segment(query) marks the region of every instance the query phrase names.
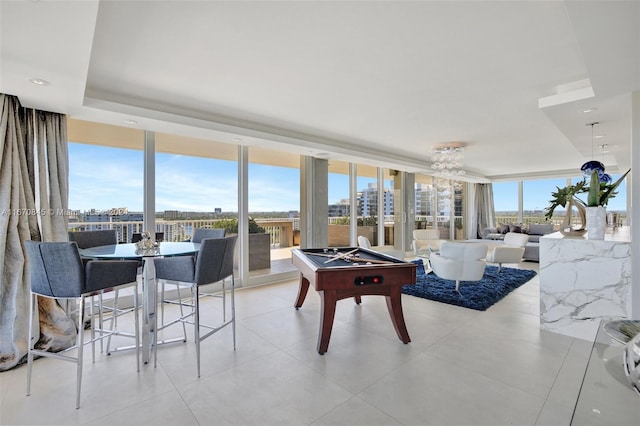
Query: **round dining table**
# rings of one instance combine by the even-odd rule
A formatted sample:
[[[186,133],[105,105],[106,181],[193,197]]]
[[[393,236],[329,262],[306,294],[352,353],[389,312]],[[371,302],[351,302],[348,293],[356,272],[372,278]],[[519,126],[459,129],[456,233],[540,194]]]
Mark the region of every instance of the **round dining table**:
[[[142,361],[146,364],[150,361],[152,347],[157,326],[156,310],[157,300],[157,287],[155,277],[155,270],[152,258],[193,255],[199,251],[200,243],[186,242],[160,242],[155,248],[141,249],[134,243],[115,244],[79,249],[80,255],[85,258],[99,260],[109,260],[122,259],[139,260],[143,261],[142,278],[142,317],[142,340],[141,344]]]
[[[185,242],[160,242],[157,247],[146,249],[139,249],[135,243],[129,243],[109,245],[80,249],[81,256],[94,259],[141,259],[157,257],[165,257],[190,255],[198,252],[201,243]]]

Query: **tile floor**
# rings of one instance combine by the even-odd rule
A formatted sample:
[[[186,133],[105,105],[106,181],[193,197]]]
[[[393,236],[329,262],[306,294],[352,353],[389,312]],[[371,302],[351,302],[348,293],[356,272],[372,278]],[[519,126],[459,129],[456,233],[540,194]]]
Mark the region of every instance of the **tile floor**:
[[[541,331],[538,327],[538,276],[483,313],[476,311],[403,295],[404,314],[412,342],[406,345],[399,341],[390,322],[383,297],[367,296],[359,307],[348,298],[339,302],[329,349],[324,356],[316,352],[320,305],[318,295],[311,291],[300,311],[292,308],[297,292],[297,280],[236,291],[238,349],[234,351],[229,327],[202,343],[202,378],[196,378],[195,346],[191,341],[160,346],[157,369],[150,363],[136,373],[133,351],[98,355],[95,364],[86,356],[80,409],[74,409],[74,365],[46,358],[35,361],[31,396],[25,397],[26,365],[0,374],[0,425],[36,424],[41,425],[388,425],[569,425],[591,346],[589,342]],[[209,298],[206,302],[212,315],[220,299]],[[539,264],[526,262],[518,266],[537,270]],[[180,332],[168,329],[164,337]]]

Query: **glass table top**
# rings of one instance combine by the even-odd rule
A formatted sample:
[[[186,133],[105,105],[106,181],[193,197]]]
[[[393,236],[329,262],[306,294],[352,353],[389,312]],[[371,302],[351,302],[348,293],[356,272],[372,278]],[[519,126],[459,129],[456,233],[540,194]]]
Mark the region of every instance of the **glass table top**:
[[[98,259],[138,259],[146,257],[165,257],[186,255],[198,252],[201,243],[183,242],[161,242],[158,246],[151,249],[139,249],[135,243],[117,244],[93,247],[79,250],[82,257]]]

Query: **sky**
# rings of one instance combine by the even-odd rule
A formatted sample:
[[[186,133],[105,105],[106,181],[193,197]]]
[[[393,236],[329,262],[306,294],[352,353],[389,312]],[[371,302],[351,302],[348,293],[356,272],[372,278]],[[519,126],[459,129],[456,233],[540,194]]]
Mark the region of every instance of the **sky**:
[[[86,210],[90,209],[107,210],[112,208],[125,207],[132,211],[143,211],[143,151],[83,144],[69,143],[69,208],[73,210]],[[213,211],[218,207],[224,212],[237,212],[237,164],[233,162],[178,155],[158,153],[156,157],[156,211],[172,210],[187,211]],[[299,171],[294,169],[253,164],[249,168],[249,212],[261,212],[299,210]],[[552,191],[567,184],[564,179],[524,181],[524,210],[542,210],[547,206]],[[517,211],[517,182],[493,183],[495,211]],[[329,203],[332,204],[349,197],[349,180],[347,175],[329,174]],[[626,187],[624,183],[620,186],[618,196],[609,201],[608,210],[626,210]],[[358,191],[376,179],[358,178]]]
[[[104,209],[126,207],[131,211],[143,211],[143,156],[142,151],[73,143],[69,143],[70,177],[69,208],[73,210]],[[156,211],[172,210],[189,211],[213,211],[218,207],[224,212],[237,212],[237,164],[230,161],[215,161],[203,158],[157,153],[156,158]],[[249,173],[249,210],[258,212],[299,210],[299,171],[294,169],[250,164]],[[348,185],[331,185],[330,199],[335,201],[348,196]]]

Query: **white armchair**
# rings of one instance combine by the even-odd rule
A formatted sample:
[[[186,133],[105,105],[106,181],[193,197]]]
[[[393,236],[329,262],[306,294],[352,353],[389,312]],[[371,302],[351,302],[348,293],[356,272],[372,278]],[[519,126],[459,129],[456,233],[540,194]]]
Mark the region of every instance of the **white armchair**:
[[[510,232],[504,235],[503,244],[497,245],[487,253],[486,261],[492,263],[498,263],[499,267],[499,273],[502,269],[502,263],[519,263],[522,259],[528,239],[528,234]]]
[[[486,244],[476,243],[461,243],[443,242],[440,247],[440,251],[431,256],[429,260],[433,271],[438,277],[456,281],[455,290],[459,292],[460,281],[478,281],[483,278],[486,263],[485,259],[488,247]]]
[[[441,245],[445,240],[440,239],[440,231],[437,229],[417,229],[413,231],[413,237],[412,246],[414,253],[414,255],[419,256],[429,257],[431,251],[438,251]]]
[[[360,247],[370,249],[372,248],[370,241],[367,237],[363,236],[358,236],[357,239],[359,248]]]

